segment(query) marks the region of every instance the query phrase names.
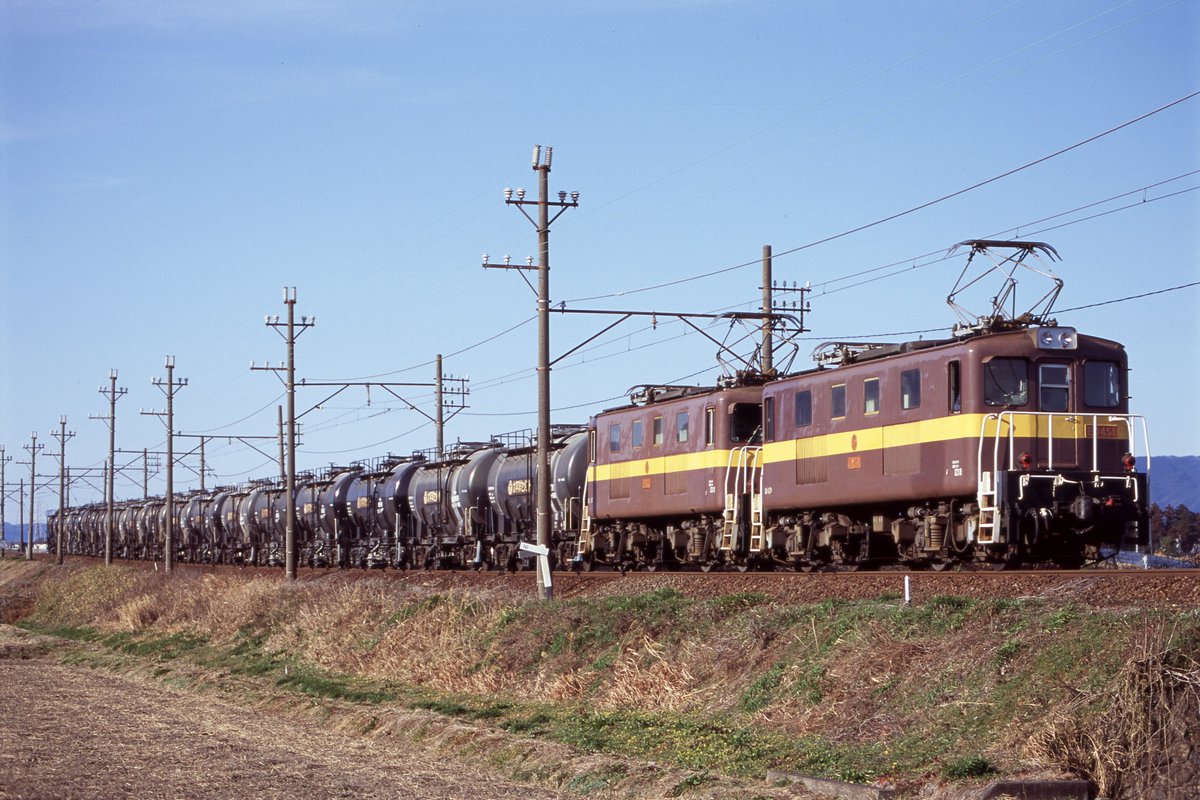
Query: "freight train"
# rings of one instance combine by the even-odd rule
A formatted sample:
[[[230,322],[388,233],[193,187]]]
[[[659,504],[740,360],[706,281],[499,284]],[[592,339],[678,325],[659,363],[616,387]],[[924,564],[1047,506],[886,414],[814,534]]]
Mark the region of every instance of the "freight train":
[[[629,404],[594,415],[588,425],[553,428],[550,463],[553,513],[551,552],[559,567],[633,569],[868,569],[890,565],[940,570],[957,565],[991,568],[1051,564],[1071,569],[1150,545],[1148,498],[1149,443],[1144,419],[1128,412],[1128,359],[1121,343],[1087,335],[1037,314],[1011,318],[997,313],[957,329],[951,338],[891,344],[836,342],[817,348],[815,368],[786,376],[749,370],[709,387],[646,385],[631,389]],[[535,541],[537,466],[533,440],[509,438],[303,476],[296,486],[295,526],[299,563],[317,567],[522,568],[521,543]],[[168,523],[181,561],[282,565],[287,493],[278,479],[178,496],[169,521],[161,498],[116,504],[112,552],[122,558],[159,559]],[[51,543],[60,527],[67,553],[103,554],[108,510],[99,503],[50,515]],[[1009,245],[1028,255],[1038,243],[969,242],[976,249]]]

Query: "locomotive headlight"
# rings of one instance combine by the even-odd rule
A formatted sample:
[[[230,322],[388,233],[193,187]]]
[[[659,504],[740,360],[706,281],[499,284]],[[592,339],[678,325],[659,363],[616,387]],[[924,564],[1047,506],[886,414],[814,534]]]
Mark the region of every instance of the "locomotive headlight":
[[[1074,350],[1077,346],[1077,335],[1075,329],[1067,327],[1042,327],[1037,329],[1036,340],[1038,348],[1044,350]]]

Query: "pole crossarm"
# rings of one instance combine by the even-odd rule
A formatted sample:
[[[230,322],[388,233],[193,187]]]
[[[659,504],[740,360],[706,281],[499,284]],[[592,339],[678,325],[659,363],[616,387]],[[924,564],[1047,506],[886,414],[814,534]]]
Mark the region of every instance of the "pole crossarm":
[[[620,316],[618,320],[559,356],[550,363],[555,364],[588,344],[632,317],[650,317],[655,320],[660,317],[677,319],[683,322],[714,343],[721,350],[726,351],[749,367],[749,362],[730,348],[693,323],[691,319],[732,320],[752,320],[758,322],[768,318],[771,322],[786,321],[801,327],[800,321],[792,314],[781,313],[743,312],[703,313],[665,311],[639,311],[596,309],[572,309],[561,305],[550,310],[557,313]]]
[[[394,397],[404,403],[411,409],[420,413],[432,422],[432,417],[405,398],[393,391],[390,387],[433,387],[437,384],[426,382],[346,382],[312,381],[302,379],[296,383],[296,387],[339,387],[337,390],[307,410],[297,416],[297,420],[314,410],[320,409],[323,405],[349,388],[359,386],[366,387],[368,396],[368,405],[370,405],[370,390],[372,386],[382,388]]]

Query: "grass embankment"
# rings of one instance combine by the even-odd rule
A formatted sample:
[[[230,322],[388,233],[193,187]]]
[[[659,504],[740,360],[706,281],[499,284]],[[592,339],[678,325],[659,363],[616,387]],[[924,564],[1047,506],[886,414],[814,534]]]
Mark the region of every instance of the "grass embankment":
[[[1136,796],[1163,766],[1153,761],[1196,719],[1200,614],[1095,610],[1037,600],[977,600],[945,595],[908,608],[895,597],[789,606],[746,592],[698,602],[667,588],[637,596],[558,601],[552,604],[516,601],[509,593],[478,590],[439,593],[401,583],[328,577],[288,585],[276,579],[180,572],[171,577],[121,567],[42,571],[33,604],[19,624],[34,631],[101,644],[108,650],[152,661],[163,680],[186,683],[196,668],[231,677],[255,677],[312,697],[426,710],[580,748],[699,770],[691,785],[703,784],[708,773],[760,777],[770,768],[858,782],[886,781],[909,787],[924,781],[1033,773],[1090,777],[1105,796]],[[599,774],[575,777],[567,787],[583,794],[621,780],[620,767],[608,767]],[[0,592],[9,571],[29,568],[0,564]]]

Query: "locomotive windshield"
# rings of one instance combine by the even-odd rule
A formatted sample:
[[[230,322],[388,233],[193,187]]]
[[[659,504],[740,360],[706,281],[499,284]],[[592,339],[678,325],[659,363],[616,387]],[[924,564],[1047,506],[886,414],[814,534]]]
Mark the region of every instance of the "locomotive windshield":
[[[1086,362],[1084,366],[1084,399],[1087,406],[1094,408],[1116,408],[1120,403],[1120,372],[1117,364],[1112,362]]]
[[[736,443],[742,443],[757,444],[761,443],[762,409],[759,404],[741,403],[735,403],[731,408],[729,413],[730,429],[730,441]]]
[[[1069,364],[1040,364],[1039,369],[1040,410],[1051,412],[1065,412],[1069,410],[1070,372]]]
[[[1028,403],[1029,396],[1028,365],[1025,359],[1017,358],[997,358],[990,359],[984,366],[984,403],[989,406],[1022,406]]]

